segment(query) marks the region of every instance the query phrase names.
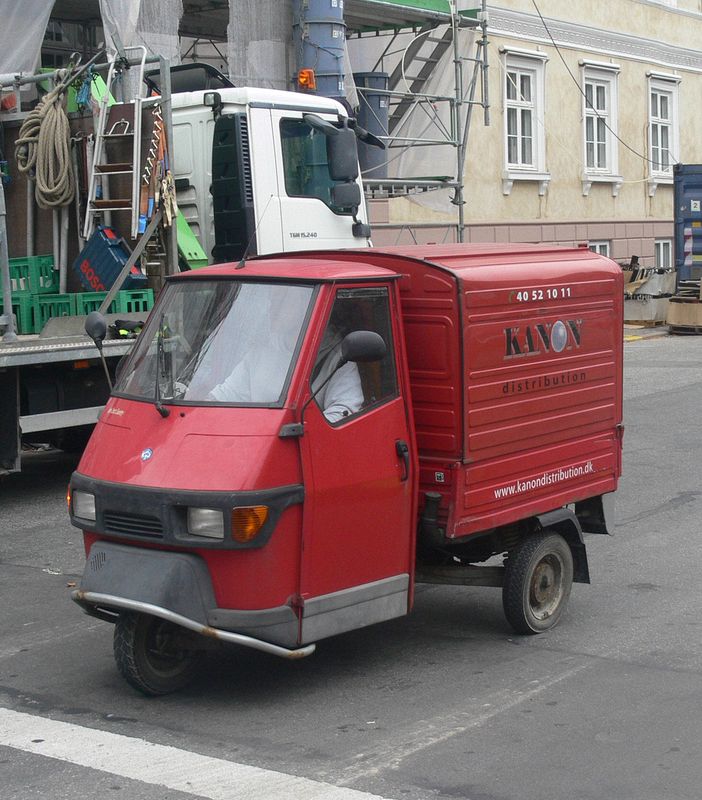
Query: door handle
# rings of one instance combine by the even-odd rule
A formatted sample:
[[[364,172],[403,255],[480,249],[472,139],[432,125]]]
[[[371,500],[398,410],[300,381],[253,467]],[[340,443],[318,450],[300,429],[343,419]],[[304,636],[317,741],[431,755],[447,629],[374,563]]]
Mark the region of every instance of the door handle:
[[[403,462],[403,473],[401,479],[403,482],[408,480],[410,468],[410,456],[408,444],[402,440],[396,440],[396,452]]]

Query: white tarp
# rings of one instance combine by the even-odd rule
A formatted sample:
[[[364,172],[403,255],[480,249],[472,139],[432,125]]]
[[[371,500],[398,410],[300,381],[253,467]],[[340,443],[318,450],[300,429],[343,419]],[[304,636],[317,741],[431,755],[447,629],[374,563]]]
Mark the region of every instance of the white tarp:
[[[278,0],[229,0],[229,22],[227,30],[227,54],[230,79],[238,86],[254,86],[272,89],[289,89],[292,72],[292,32],[293,28],[292,3],[282,3]]]
[[[178,30],[183,11],[183,0],[100,0],[100,7],[108,50],[112,53],[116,52],[115,40],[117,36],[124,47],[145,45],[148,55],[163,55],[172,65],[180,63],[180,47]]]
[[[23,0],[19,2],[6,0],[2,4],[0,28],[0,74],[35,73],[38,67],[41,47],[53,5],[45,0]]]

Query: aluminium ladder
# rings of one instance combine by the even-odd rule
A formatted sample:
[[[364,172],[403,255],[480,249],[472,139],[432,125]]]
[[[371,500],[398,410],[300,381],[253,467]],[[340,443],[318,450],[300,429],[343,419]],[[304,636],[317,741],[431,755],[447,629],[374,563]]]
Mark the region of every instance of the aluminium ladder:
[[[83,235],[86,242],[95,229],[99,218],[109,221],[110,211],[126,211],[131,213],[131,237],[136,239],[139,222],[139,207],[142,109],[146,99],[141,97],[147,52],[144,46],[124,47],[121,53],[114,56],[110,62],[105,88],[99,102],[99,112],[90,175],[87,207]],[[111,91],[118,80],[124,78],[125,60],[130,53],[139,55],[134,59],[138,65],[137,82],[134,102],[114,102]],[[110,178],[118,176],[131,176],[131,191],[128,196],[113,196],[114,188],[110,188]],[[126,195],[124,188],[126,180],[119,182],[120,195]],[[117,159],[112,160],[113,150],[118,150]]]

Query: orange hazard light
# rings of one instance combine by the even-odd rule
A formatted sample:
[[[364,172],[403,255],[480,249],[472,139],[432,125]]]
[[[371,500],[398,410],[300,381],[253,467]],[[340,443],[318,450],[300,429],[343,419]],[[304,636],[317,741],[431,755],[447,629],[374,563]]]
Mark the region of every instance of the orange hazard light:
[[[310,90],[316,90],[316,78],[314,70],[310,68],[304,68],[299,70],[298,75],[298,85],[301,89]]]

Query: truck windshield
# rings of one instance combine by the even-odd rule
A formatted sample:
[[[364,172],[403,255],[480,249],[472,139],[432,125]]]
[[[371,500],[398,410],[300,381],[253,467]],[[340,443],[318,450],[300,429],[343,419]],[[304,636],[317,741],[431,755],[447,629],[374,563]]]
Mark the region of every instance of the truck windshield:
[[[167,285],[156,312],[151,316],[115,386],[114,394],[151,401],[160,396],[162,402],[205,404],[220,403],[250,406],[277,406],[282,404],[314,290],[311,286],[224,280],[205,281],[194,280]]]

